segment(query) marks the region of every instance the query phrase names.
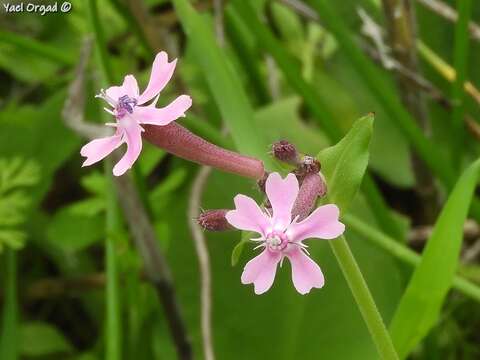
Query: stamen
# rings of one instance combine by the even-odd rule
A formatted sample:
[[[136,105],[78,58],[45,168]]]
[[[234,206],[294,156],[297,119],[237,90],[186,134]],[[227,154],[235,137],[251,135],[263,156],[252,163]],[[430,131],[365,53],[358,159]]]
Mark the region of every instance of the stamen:
[[[103,108],[106,112],[110,113],[110,114],[115,116],[115,112],[110,109],[109,109],[105,107]]]
[[[253,248],[255,249],[252,250],[255,250],[262,247],[266,247],[266,244],[264,243],[261,244]]]
[[[100,98],[106,101],[110,106],[115,107],[117,106],[117,102],[113,99],[107,95],[104,89],[101,89],[99,94],[95,95],[95,98]]]

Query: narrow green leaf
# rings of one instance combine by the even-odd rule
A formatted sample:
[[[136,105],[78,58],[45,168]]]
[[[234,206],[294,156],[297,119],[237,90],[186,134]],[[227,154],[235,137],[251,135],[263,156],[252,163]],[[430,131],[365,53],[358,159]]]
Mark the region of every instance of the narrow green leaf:
[[[282,70],[290,85],[303,97],[306,104],[329,138],[334,141],[338,140],[341,136],[341,131],[336,125],[334,117],[329,108],[322,99],[317,96],[311,85],[306,82],[301,75],[300,63],[291,57],[275,38],[268,28],[261,23],[251,3],[247,0],[236,0],[231,3],[237,12],[237,15],[246,23],[257,39],[259,45],[265,48],[274,58],[278,66]]]
[[[464,84],[467,77],[469,50],[469,25],[472,9],[472,0],[458,0],[457,5],[458,19],[456,23],[455,30],[454,57],[454,63],[456,76],[452,86],[452,93],[451,100],[453,105],[452,120],[452,125],[455,135],[452,139],[455,145],[452,148],[456,156],[455,159],[460,167],[461,161],[461,157],[464,141],[464,124],[465,100]]]
[[[17,47],[22,50],[29,54],[48,59],[54,62],[66,65],[75,65],[75,59],[70,56],[63,50],[53,46],[42,43],[42,42],[13,33],[5,31],[0,31],[0,42],[7,43]]]
[[[317,157],[322,165],[322,173],[326,176],[328,187],[328,200],[338,205],[343,214],[353,199],[361,184],[365,172],[368,165],[369,153],[369,146],[373,131],[373,123],[374,117],[372,113],[354,122],[351,129],[343,139],[335,145],[325,149],[319,153]]]
[[[346,214],[341,220],[346,224],[347,228],[363,236],[368,241],[378,246],[401,261],[414,267],[417,267],[421,261],[421,257],[417,252],[402,244],[401,239],[395,239],[390,237],[354,216],[350,214]],[[459,275],[456,275],[453,280],[453,287],[465,295],[478,302],[480,302],[480,287],[474,283],[466,279]]]
[[[337,40],[339,45],[346,54],[352,65],[381,104],[395,123],[412,145],[422,159],[433,172],[438,175],[447,186],[451,186],[454,181],[455,174],[452,164],[446,163],[445,160],[437,150],[432,142],[428,140],[407,110],[402,105],[397,95],[387,81],[384,74],[370,61],[355,42],[353,38],[353,34],[349,30],[342,19],[333,8],[331,2],[327,0],[310,0],[308,1],[318,13],[327,29],[334,35]]]
[[[104,171],[107,182],[106,205],[106,226],[105,249],[105,263],[107,279],[106,290],[106,297],[105,352],[105,359],[110,360],[119,360],[122,356],[122,348],[121,344],[122,332],[122,325],[120,305],[120,292],[118,281],[117,256],[115,252],[115,247],[114,238],[121,230],[121,224],[120,211],[114,187],[112,171],[112,160],[109,158],[104,161]],[[88,11],[91,30],[94,34],[95,38],[97,61],[100,67],[103,83],[111,83],[114,79],[114,75],[109,62],[104,34],[98,14],[97,0],[88,0]]]
[[[253,118],[253,110],[246,94],[243,89],[239,78],[233,69],[222,49],[217,45],[214,35],[206,19],[198,14],[187,0],[173,0],[175,8],[183,28],[186,33],[198,64],[201,68],[223,118],[231,131],[233,139],[238,150],[242,152],[262,159],[267,167],[274,165],[267,153],[267,143],[258,132],[252,133],[255,128]]]
[[[427,334],[437,321],[442,305],[451,286],[457,268],[463,235],[463,225],[467,215],[477,182],[480,168],[480,160],[477,160],[464,172],[457,182],[451,194],[436,223],[432,233],[423,252],[422,260],[416,269],[400,302],[391,324],[391,333],[397,349],[401,357],[405,358]]]

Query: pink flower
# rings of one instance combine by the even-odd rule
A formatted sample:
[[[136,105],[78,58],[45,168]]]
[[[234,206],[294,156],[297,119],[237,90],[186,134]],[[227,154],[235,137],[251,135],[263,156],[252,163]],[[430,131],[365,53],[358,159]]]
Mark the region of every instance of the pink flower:
[[[262,253],[248,262],[245,267],[241,279],[243,284],[254,283],[254,290],[257,295],[265,292],[272,286],[275,276],[278,263],[282,263],[286,256],[291,263],[293,284],[299,293],[304,294],[308,293],[313,287],[320,288],[324,285],[324,277],[318,265],[309,257],[303,240],[310,238],[333,239],[344,233],[345,226],[339,220],[339,210],[336,205],[330,204],[319,207],[302,221],[297,222],[298,216],[292,220],[292,210],[299,191],[299,185],[295,176],[291,173],[284,179],[277,173],[271,173],[266,181],[265,191],[272,206],[272,214],[267,213],[258,206],[253,199],[244,195],[237,195],[234,200],[236,209],[228,212],[225,217],[231,225],[241,230],[252,231],[259,233],[260,237],[252,240],[260,243],[259,247],[264,249]]]
[[[113,175],[118,176],[123,174],[131,167],[138,157],[142,148],[142,138],[141,134],[144,130],[140,124],[147,124],[165,126],[180,117],[185,116],[185,111],[190,108],[192,101],[188,95],[181,95],[168,105],[162,108],[155,107],[159,94],[169,81],[173,74],[176,63],[176,59],[169,63],[167,52],[159,52],[155,58],[147,87],[141,95],[134,75],[126,75],[122,85],[109,87],[105,92],[102,88],[100,95],[95,96],[104,99],[113,109],[104,109],[115,117],[116,122],[105,124],[116,128],[115,135],[94,140],[83,146],[80,152],[86,159],[82,166],[88,166],[100,161],[123,143],[127,143],[127,150],[125,154],[113,168]],[[149,105],[145,104],[154,99]]]

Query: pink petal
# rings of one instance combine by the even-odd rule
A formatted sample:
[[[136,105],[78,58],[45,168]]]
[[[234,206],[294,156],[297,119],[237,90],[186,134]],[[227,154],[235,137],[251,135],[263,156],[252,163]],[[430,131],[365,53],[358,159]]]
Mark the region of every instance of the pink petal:
[[[108,155],[119,146],[120,146],[122,142],[121,135],[120,134],[109,137],[92,140],[81,148],[80,153],[82,156],[87,157],[82,166],[88,166],[93,164],[101,160]]]
[[[278,173],[271,173],[267,179],[265,187],[265,191],[272,206],[273,214],[273,222],[276,229],[283,230],[291,223],[291,212],[299,191],[299,185],[295,175],[290,173],[284,180]]]
[[[287,236],[293,241],[297,242],[309,238],[333,239],[344,233],[345,225],[339,221],[339,210],[337,206],[332,204],[322,206],[318,207],[315,211],[302,221],[298,223],[292,223],[287,231]]]
[[[254,200],[247,196],[240,194],[234,197],[234,200],[236,209],[226,212],[226,220],[233,226],[241,230],[254,231],[264,236],[270,227],[270,219],[259,207]]]
[[[241,282],[244,284],[254,283],[254,292],[257,294],[261,294],[267,291],[272,285],[275,277],[277,265],[282,256],[281,253],[272,252],[266,249],[259,255],[252,259],[246,264],[241,277]]]
[[[157,95],[164,88],[171,78],[173,74],[176,64],[176,59],[169,63],[167,53],[162,51],[156,55],[154,62],[153,62],[151,74],[147,87],[143,93],[140,96],[138,100],[138,104],[143,104],[147,102]]]
[[[107,96],[111,98],[116,101],[122,96],[127,95],[131,98],[138,98],[139,92],[137,81],[133,75],[126,75],[123,82],[122,86],[115,86],[109,87],[106,91]]]
[[[299,293],[303,295],[309,293],[312,288],[322,288],[324,284],[324,277],[320,268],[314,261],[301,250],[297,248],[286,254],[290,261],[292,269],[292,280],[295,287]]]
[[[181,95],[175,99],[172,103],[162,108],[156,108],[152,106],[137,106],[134,111],[134,115],[138,122],[145,124],[159,125],[163,126],[168,124],[173,121],[181,117],[185,116],[185,112],[192,104],[192,100],[189,96],[185,95]]]
[[[113,168],[113,175],[118,176],[123,175],[127,170],[131,168],[133,164],[137,159],[141,151],[142,147],[142,142],[141,133],[143,129],[135,122],[128,118],[122,118],[119,125],[123,130],[123,139],[127,144],[127,150],[124,155]]]

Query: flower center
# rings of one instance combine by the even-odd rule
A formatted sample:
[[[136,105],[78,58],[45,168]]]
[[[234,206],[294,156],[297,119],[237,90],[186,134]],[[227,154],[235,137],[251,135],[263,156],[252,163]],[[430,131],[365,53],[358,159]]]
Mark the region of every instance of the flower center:
[[[108,109],[104,108],[107,112],[119,119],[123,118],[127,113],[132,114],[135,106],[137,105],[137,99],[129,97],[128,95],[124,95],[116,100],[107,95],[104,89],[101,89],[100,93],[94,97],[100,98],[106,101],[113,109],[113,110]]]
[[[131,98],[127,95],[123,95],[125,96],[120,97],[115,108],[117,117],[121,118],[126,115],[126,113],[132,114],[133,112],[133,108],[137,105],[137,101],[135,98]]]
[[[289,240],[286,235],[282,232],[279,232],[275,231],[269,234],[268,234],[265,241],[268,248],[272,251],[278,252],[284,250],[287,246],[289,242]]]

